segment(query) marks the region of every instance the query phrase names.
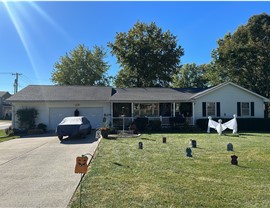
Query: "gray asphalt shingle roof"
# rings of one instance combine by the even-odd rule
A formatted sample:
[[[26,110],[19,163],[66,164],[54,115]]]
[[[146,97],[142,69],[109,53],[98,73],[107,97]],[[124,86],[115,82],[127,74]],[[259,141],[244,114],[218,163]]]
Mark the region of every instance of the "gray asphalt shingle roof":
[[[111,97],[111,101],[135,101],[133,100],[140,101],[187,101],[194,95],[202,91],[206,90],[206,87],[205,89],[199,88],[116,88],[116,93]]]
[[[28,86],[12,96],[12,97],[7,100],[13,102],[20,101],[24,101],[28,102],[35,101],[188,101],[195,95],[203,91],[207,90],[207,88],[141,88],[115,88],[110,87],[90,86],[64,86],[42,85],[30,85]]]
[[[42,85],[30,85],[28,86],[12,96],[8,101],[45,101],[109,101],[111,96],[112,91],[112,87],[108,87],[78,86],[62,86]]]
[[[16,102],[23,101],[21,102],[44,101],[109,101],[116,102],[149,101],[191,101],[199,97],[209,93],[227,85],[232,85],[246,91],[263,99],[264,99],[264,102],[270,102],[268,98],[266,98],[230,82],[226,82],[228,83],[223,83],[214,87],[206,88],[117,88],[97,86],[65,86],[43,85],[30,85],[15,94],[11,97],[7,99],[7,101]],[[0,97],[2,92],[0,91]]]
[[[4,91],[0,91],[0,97],[2,97],[7,93],[9,92]]]

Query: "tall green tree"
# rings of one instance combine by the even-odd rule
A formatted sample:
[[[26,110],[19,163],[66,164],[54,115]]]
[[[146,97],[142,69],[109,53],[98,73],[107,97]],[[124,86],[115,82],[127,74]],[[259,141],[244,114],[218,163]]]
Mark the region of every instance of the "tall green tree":
[[[229,33],[224,36],[224,38],[218,40],[218,48],[213,51],[212,55],[215,66],[212,70],[213,75],[215,72],[217,76],[223,76],[223,79],[232,81],[244,87],[269,98],[270,96],[270,86],[269,82],[270,78],[270,16],[265,13],[253,16],[249,19],[247,24],[239,26],[233,34]],[[222,69],[222,73],[218,72]]]
[[[118,87],[153,87],[160,86],[167,87],[171,83],[173,74],[175,74],[179,66],[181,56],[183,56],[184,52],[181,46],[177,46],[177,38],[168,31],[164,32],[152,22],[148,25],[144,23],[137,22],[127,33],[125,32],[117,33],[115,39],[115,43],[108,43],[108,45],[111,49],[111,53],[116,56],[117,60],[121,67],[121,69],[117,75],[115,81],[115,85]]]
[[[173,77],[172,87],[186,88],[191,87],[198,88],[207,87],[208,83],[208,81],[205,75],[206,71],[207,65],[202,65],[198,66],[194,63],[190,64],[185,64],[179,68],[177,72]]]
[[[58,85],[99,85],[104,86],[109,85],[109,78],[106,72],[109,68],[108,63],[104,60],[106,57],[106,53],[102,47],[94,46],[92,51],[87,47],[83,45],[79,44],[76,48],[68,53],[64,56],[60,57],[60,60],[55,63],[53,71],[51,77],[52,82]]]

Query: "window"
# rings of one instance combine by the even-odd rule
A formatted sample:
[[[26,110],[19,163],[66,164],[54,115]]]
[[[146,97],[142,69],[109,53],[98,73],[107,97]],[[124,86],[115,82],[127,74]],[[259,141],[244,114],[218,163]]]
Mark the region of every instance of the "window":
[[[134,104],[134,108],[133,110],[134,116],[142,117],[149,116],[155,117],[159,116],[158,114],[159,110],[159,106],[158,104],[150,103],[145,103],[141,104]]]
[[[122,114],[123,116],[123,113],[126,117],[130,117],[131,115],[131,103],[113,103],[113,117],[121,117]]]
[[[175,103],[175,115],[176,117],[181,116],[188,117],[192,116],[192,103],[188,102],[183,102],[185,103]]]
[[[246,117],[250,116],[254,116],[255,115],[255,111],[254,102],[237,102],[237,115],[240,116]]]
[[[241,103],[241,115],[244,116],[249,116],[250,114],[249,115],[250,110],[250,106],[248,102],[245,102]]]
[[[159,104],[160,110],[160,116],[163,116],[168,117],[172,116],[172,104],[170,103],[161,103]]]
[[[207,108],[207,116],[216,116],[216,103],[214,102],[209,102],[206,104]]]
[[[221,112],[221,106],[220,102],[203,102],[202,105],[202,113],[203,117],[211,116],[214,117],[216,116],[219,117]]]

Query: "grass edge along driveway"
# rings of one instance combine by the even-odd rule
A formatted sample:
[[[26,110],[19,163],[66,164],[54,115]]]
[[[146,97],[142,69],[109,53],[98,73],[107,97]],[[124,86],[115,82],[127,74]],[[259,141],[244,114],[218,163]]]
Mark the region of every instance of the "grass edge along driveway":
[[[15,135],[12,136],[6,135],[5,130],[0,130],[0,142],[2,142],[17,138],[21,137],[19,136],[13,136]]]
[[[211,134],[155,134],[143,135],[138,138],[121,138],[114,140],[106,139],[102,140],[96,157],[92,162],[87,174],[83,181],[81,204],[84,207],[202,207],[270,207],[270,134],[250,133],[243,133],[235,136],[230,133],[220,136],[212,132]],[[186,157],[186,148],[190,146],[190,139],[196,139],[198,148],[192,148],[192,158]],[[80,207],[79,188],[74,195],[69,207]],[[233,154],[238,156],[239,166],[231,165],[230,161]],[[234,151],[229,153],[226,146],[230,141],[233,145]],[[167,144],[162,143],[162,136],[167,136]],[[143,142],[143,149],[138,149],[138,142]]]

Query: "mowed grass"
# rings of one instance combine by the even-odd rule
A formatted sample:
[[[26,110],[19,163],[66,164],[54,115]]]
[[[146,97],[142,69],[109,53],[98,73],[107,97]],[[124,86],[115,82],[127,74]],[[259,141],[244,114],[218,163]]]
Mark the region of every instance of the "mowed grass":
[[[0,130],[0,142],[6,141],[9,140],[16,138],[20,137],[18,136],[10,136],[6,135],[5,130]]]
[[[115,140],[103,139],[99,147],[96,157],[92,162],[82,184],[82,190],[81,207],[115,207],[119,208],[136,207],[228,207],[270,207],[270,134],[244,133],[235,136],[230,133],[220,136],[216,133],[206,134],[145,134],[137,138],[119,138]],[[186,157],[186,148],[190,146],[190,139],[196,139],[198,148],[192,148],[192,158]],[[70,207],[80,207],[79,188],[72,200]],[[238,166],[231,165],[231,157],[234,154],[238,156]],[[227,145],[230,141],[234,147],[234,152],[227,152]],[[162,143],[162,136],[167,136],[167,144]],[[143,142],[143,150],[138,148],[138,142]]]

